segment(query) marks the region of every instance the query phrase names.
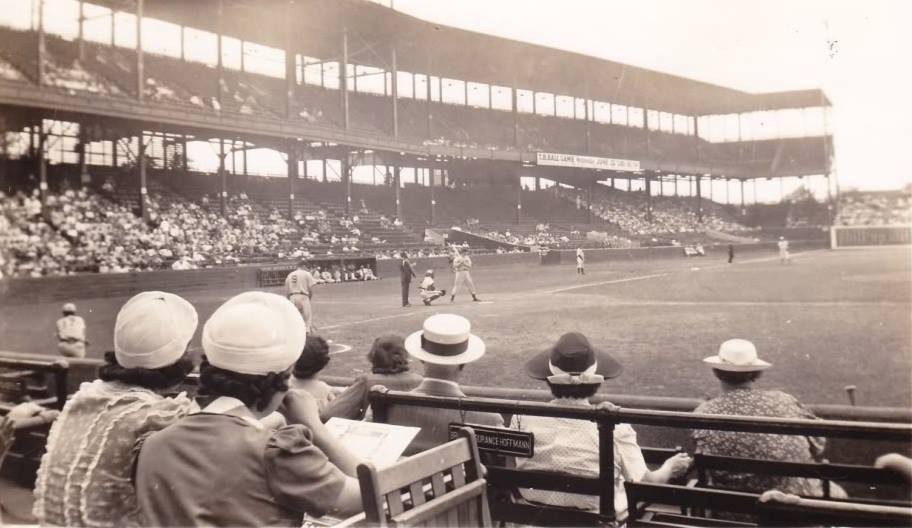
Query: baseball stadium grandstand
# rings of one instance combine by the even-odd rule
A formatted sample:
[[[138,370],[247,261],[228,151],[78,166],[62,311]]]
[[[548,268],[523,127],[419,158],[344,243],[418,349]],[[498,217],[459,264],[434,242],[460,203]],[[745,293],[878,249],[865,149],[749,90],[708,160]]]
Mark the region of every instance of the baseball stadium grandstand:
[[[834,177],[830,101],[821,89],[753,93],[627,64],[429,22],[368,0],[22,0],[0,15],[0,490],[0,521],[54,525],[302,525],[595,526],[909,525],[912,521],[908,468],[912,433],[909,384],[909,254],[889,247],[872,257],[863,246],[909,246],[912,187],[896,192],[841,191]],[[399,445],[389,460],[349,454],[379,438]],[[723,408],[725,394],[759,395],[751,412]],[[760,203],[755,186],[779,180],[779,203]],[[390,282],[402,292],[402,311],[389,312]],[[767,392],[751,386],[772,363],[776,363]],[[705,371],[721,384],[723,397],[708,398]],[[424,308],[407,297],[414,277]],[[319,292],[312,309],[313,285],[345,282]],[[625,370],[627,385],[601,386]],[[823,197],[804,188],[812,180],[826,187]],[[457,284],[472,297],[458,306]],[[182,453],[168,447],[194,437]],[[785,195],[786,178],[803,183]],[[435,311],[449,297],[451,314]],[[440,394],[418,390],[437,383]],[[452,272],[453,289],[440,286]]]
[[[750,226],[744,187],[757,179],[821,177],[829,181],[832,140],[826,125],[829,102],[821,90],[752,94],[631,66],[432,24],[365,1],[276,3],[263,10],[241,1],[187,5],[177,2],[82,2],[67,23],[44,24],[45,9],[32,9],[0,29],[0,101],[2,105],[4,221],[11,225],[3,266],[5,276],[38,276],[77,272],[202,267],[344,253],[383,258],[405,248],[434,253],[425,230],[453,227],[510,240],[523,250],[538,244],[623,247],[697,240],[710,243],[719,232],[763,238],[755,225]],[[800,134],[771,134],[772,123],[797,116],[805,122]],[[284,174],[263,175],[262,152],[284,159]],[[813,225],[828,225],[835,209],[829,206]],[[192,233],[182,230],[180,218],[200,220]]]

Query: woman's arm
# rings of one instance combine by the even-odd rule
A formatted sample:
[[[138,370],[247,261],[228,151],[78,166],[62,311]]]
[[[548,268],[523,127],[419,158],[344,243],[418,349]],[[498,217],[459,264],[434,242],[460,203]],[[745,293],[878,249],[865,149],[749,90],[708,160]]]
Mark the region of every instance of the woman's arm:
[[[305,425],[310,429],[313,435],[312,440],[314,445],[321,449],[330,461],[339,468],[342,472],[351,477],[356,477],[356,467],[362,461],[335,438],[320,420],[318,407],[313,397],[305,391],[290,390],[286,395],[284,401],[285,414],[288,419],[289,423],[296,423]]]

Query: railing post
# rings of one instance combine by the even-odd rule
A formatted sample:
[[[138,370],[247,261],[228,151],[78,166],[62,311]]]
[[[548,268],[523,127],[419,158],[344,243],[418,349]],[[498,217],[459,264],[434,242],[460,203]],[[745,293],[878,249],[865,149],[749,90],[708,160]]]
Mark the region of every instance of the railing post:
[[[372,410],[373,420],[378,423],[388,423],[388,406],[384,396],[389,389],[384,388],[381,390],[369,390],[369,403]]]
[[[613,419],[606,417],[599,417],[597,421],[599,437],[599,478],[601,486],[599,513],[604,522],[612,522],[616,520],[615,504],[614,473],[614,454],[613,435],[615,423]]]
[[[53,371],[55,380],[55,388],[57,400],[56,404],[57,410],[62,410],[66,402],[68,391],[67,383],[69,363],[65,360],[62,359],[55,362]]]

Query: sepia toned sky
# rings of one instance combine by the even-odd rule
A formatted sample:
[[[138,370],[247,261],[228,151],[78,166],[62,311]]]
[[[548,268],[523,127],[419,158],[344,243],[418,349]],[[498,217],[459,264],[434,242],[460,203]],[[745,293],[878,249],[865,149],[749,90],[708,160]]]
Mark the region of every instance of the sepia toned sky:
[[[379,0],[383,4],[418,17],[453,26],[592,55],[753,92],[823,87],[834,104],[834,128],[838,177],[843,187],[878,189],[896,188],[912,181],[909,156],[912,150],[912,45],[910,41],[912,0],[421,0]]]

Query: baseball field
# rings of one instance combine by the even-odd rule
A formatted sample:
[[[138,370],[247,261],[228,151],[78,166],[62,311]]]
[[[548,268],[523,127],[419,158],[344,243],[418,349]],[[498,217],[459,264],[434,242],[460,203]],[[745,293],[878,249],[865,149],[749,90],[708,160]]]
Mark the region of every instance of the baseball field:
[[[398,279],[318,286],[314,300],[316,332],[332,341],[335,353],[325,373],[340,376],[356,375],[368,368],[365,355],[374,337],[387,331],[405,335],[419,329],[424,318],[433,313],[452,312],[466,316],[487,345],[487,355],[464,370],[465,384],[505,387],[544,388],[523,374],[522,364],[529,355],[552,344],[564,331],[579,331],[616,356],[625,367],[623,375],[606,383],[606,392],[660,396],[703,397],[716,393],[719,386],[699,360],[714,353],[721,342],[736,336],[754,341],[761,357],[774,365],[758,383],[763,388],[780,388],[809,403],[848,403],[844,386],[856,385],[858,405],[912,406],[912,259],[907,248],[895,249],[827,251],[820,250],[795,253],[790,264],[782,266],[772,251],[738,256],[732,265],[717,257],[619,261],[587,265],[587,275],[577,276],[573,265],[476,267],[473,274],[482,303],[475,303],[464,293],[451,305],[448,297],[429,307],[421,306],[413,281],[412,308],[400,308]],[[46,303],[0,307],[0,350],[55,353],[53,326],[60,306]],[[111,348],[114,317],[125,298],[73,298],[88,325],[89,355],[98,357]],[[178,292],[196,305],[202,323],[222,301],[238,291],[225,290]],[[448,270],[437,271],[438,287],[450,289],[453,277]]]

